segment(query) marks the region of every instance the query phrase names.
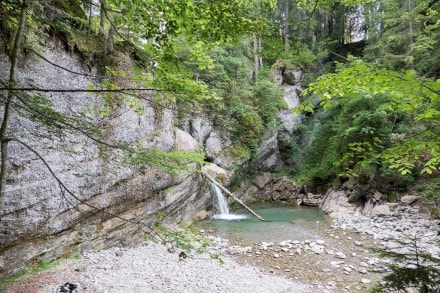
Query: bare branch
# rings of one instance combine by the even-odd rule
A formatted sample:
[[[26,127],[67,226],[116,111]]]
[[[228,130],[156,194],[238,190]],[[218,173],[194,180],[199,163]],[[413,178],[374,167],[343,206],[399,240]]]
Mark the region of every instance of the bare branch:
[[[147,91],[168,92],[176,92],[175,90],[169,89],[142,88],[130,88],[108,89],[68,89],[48,88],[26,87],[17,88],[15,87],[2,87],[0,90],[15,91],[41,92],[47,92],[70,93],[79,93],[83,92],[88,93],[101,93],[112,92],[117,93],[133,91]]]
[[[66,198],[64,191],[73,198],[82,204],[96,211],[118,219],[129,224],[133,224],[138,225],[139,229],[143,232],[151,235],[163,241],[165,240],[152,228],[139,220],[127,219],[123,217],[113,213],[106,211],[106,208],[99,208],[78,197],[75,193],[68,188],[60,178],[56,175],[54,171],[50,166],[48,162],[32,147],[26,143],[16,138],[7,138],[11,142],[16,142],[23,146],[36,156],[45,166],[51,175],[57,182],[60,188],[62,194],[66,201],[74,207],[75,205]],[[146,228],[148,230],[143,230]]]
[[[101,75],[96,75],[85,73],[74,71],[65,67],[59,65],[49,60],[48,59],[31,48],[28,48],[28,50],[41,59],[54,66],[68,72],[73,74],[78,75],[95,78],[124,78],[122,77],[112,77]]]

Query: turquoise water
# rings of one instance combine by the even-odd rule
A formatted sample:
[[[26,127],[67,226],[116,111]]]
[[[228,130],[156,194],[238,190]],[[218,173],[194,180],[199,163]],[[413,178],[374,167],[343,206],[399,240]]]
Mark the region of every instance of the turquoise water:
[[[320,239],[320,233],[318,232],[328,225],[326,218],[320,210],[315,208],[285,206],[262,205],[250,207],[266,220],[265,222],[259,220],[243,209],[230,211],[233,214],[246,215],[248,218],[241,220],[230,220],[210,219],[200,222],[200,227],[207,230],[213,230],[217,234],[224,237],[253,242],[270,241],[281,241],[291,239],[291,240]]]

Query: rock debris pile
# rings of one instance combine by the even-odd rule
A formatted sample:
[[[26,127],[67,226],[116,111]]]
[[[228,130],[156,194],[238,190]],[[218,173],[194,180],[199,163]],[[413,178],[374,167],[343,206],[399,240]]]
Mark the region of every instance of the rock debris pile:
[[[378,215],[369,217],[360,215],[356,216],[346,217],[334,220],[332,224],[333,228],[340,228],[344,230],[351,229],[361,233],[367,234],[372,236],[376,239],[382,240],[380,244],[383,248],[401,253],[406,253],[411,252],[413,239],[417,238],[417,248],[421,251],[435,256],[440,257],[440,249],[438,242],[440,239],[440,220],[428,220],[423,218],[419,212],[418,208],[409,206],[397,206],[385,215]]]

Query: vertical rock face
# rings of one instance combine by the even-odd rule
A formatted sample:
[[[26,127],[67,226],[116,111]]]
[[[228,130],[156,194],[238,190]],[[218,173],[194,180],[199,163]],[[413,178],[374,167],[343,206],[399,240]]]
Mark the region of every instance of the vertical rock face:
[[[10,120],[9,134],[29,146],[32,150],[16,142],[9,143],[9,162],[4,202],[0,210],[0,276],[16,271],[37,257],[52,257],[71,254],[76,251],[105,248],[117,245],[132,245],[149,231],[139,223],[148,224],[157,220],[154,214],[160,212],[168,215],[167,221],[174,222],[189,220],[191,216],[206,206],[210,199],[208,186],[197,172],[184,171],[172,176],[154,167],[137,170],[123,163],[125,159],[117,149],[99,144],[84,133],[73,131],[50,131],[26,118],[26,110],[19,116],[14,113]],[[111,144],[117,141],[123,141],[141,146],[168,150],[198,150],[198,141],[189,134],[175,127],[176,117],[172,110],[158,109],[144,99],[141,105],[142,113],[138,114],[126,103],[115,106],[110,114],[105,116],[98,114],[104,100],[88,93],[46,94],[57,110],[70,115],[82,114],[104,131],[106,142]],[[43,88],[84,89],[96,83],[92,77],[70,73],[41,60],[28,58],[19,63],[18,80],[24,84],[31,83]],[[44,49],[44,54],[47,59],[74,72],[87,73],[76,56],[61,51]],[[9,63],[6,56],[0,56],[0,74],[6,76]],[[199,132],[194,130],[195,135],[203,137],[208,130],[202,127]]]
[[[179,129],[175,111],[149,103],[152,93],[147,92],[141,93],[146,99],[135,105],[125,100],[107,106],[105,98],[83,92],[56,93],[52,92],[44,95],[53,105],[56,110],[65,114],[89,120],[102,131],[104,145],[86,131],[51,129],[35,122],[35,117],[29,116],[25,106],[15,98],[22,111],[19,116],[15,110],[10,118],[8,134],[20,140],[23,144],[12,141],[8,146],[9,152],[7,182],[3,204],[0,208],[0,277],[18,270],[39,257],[50,258],[85,250],[100,249],[118,245],[133,245],[149,232],[146,225],[157,221],[156,213],[167,215],[166,221],[173,223],[190,219],[211,204],[211,198],[208,182],[204,181],[199,172],[183,171],[170,175],[154,167],[134,168],[125,163],[127,159],[120,150],[111,146],[120,141],[135,146],[166,150],[197,151],[203,149],[207,160],[225,169],[224,184],[230,183],[232,174],[226,171],[232,166],[242,164],[244,159],[237,159],[230,151],[233,146],[228,136],[213,129],[210,121],[200,117],[189,117],[180,120]],[[77,56],[55,49],[42,49],[44,57],[60,67],[56,67],[45,61],[31,57],[23,58],[19,65],[17,80],[23,85],[35,85],[41,88],[62,89],[87,89],[92,84],[99,86],[96,79],[84,67]],[[259,171],[270,172],[282,165],[279,153],[281,137],[291,135],[295,124],[300,118],[290,111],[299,104],[299,99],[301,72],[281,70],[276,78],[285,91],[285,100],[290,108],[279,115],[283,125],[282,131],[261,142],[256,154]],[[7,56],[0,56],[0,74],[7,77],[9,64]],[[271,177],[265,176],[250,185],[256,191],[263,189]],[[124,68],[128,68],[131,61],[127,56],[119,56]],[[250,197],[255,196],[253,191],[248,193]]]
[[[283,98],[287,105],[287,109],[280,111],[278,116],[281,126],[278,132],[274,133],[264,140],[260,142],[255,157],[257,168],[256,178],[266,178],[267,172],[277,171],[285,164],[286,160],[285,154],[289,154],[289,152],[291,138],[301,121],[301,116],[293,111],[300,105],[300,95],[302,91],[301,85],[301,81],[303,74],[302,70],[298,68],[289,69],[284,64],[280,64],[274,67],[272,72],[275,83],[283,89],[284,93]],[[243,183],[240,189],[241,196],[246,200],[254,198],[256,195],[265,198],[264,191],[265,187],[271,180],[264,181],[265,185],[260,183],[257,183],[251,181]]]
[[[294,110],[296,108],[300,105],[300,95],[302,91],[301,85],[302,71],[299,69],[285,69],[281,72],[283,81],[281,86],[284,90],[284,100],[288,106],[288,109],[280,112],[279,116],[278,116],[282,123],[283,127],[283,134],[288,141],[288,138],[293,132],[295,130],[297,125],[301,123],[301,119],[300,115],[295,113]]]

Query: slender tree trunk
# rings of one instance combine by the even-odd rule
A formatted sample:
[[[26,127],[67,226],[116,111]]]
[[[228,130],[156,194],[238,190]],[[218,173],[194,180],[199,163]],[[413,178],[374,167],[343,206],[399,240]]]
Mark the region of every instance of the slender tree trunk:
[[[102,41],[103,47],[103,52],[105,56],[109,51],[108,36],[106,32],[105,31],[105,16],[106,18],[105,4],[103,0],[101,0],[100,3],[100,22],[99,33],[99,37]]]
[[[258,33],[254,33],[253,36],[253,47],[254,65],[254,78],[256,81],[259,71],[260,65],[259,56],[259,52],[258,47],[259,49],[258,43],[259,45],[258,37]]]
[[[413,34],[414,36],[413,29],[412,12],[413,7],[412,6],[412,0],[408,0],[408,12],[410,16],[409,21],[409,48],[411,48],[413,44]],[[414,62],[412,59],[410,66],[411,69],[414,70]]]
[[[88,18],[88,33],[90,34],[92,31],[92,18],[93,4],[93,0],[91,0],[91,3],[89,5],[89,9],[88,13],[89,11]]]
[[[104,1],[100,1],[100,19],[99,36],[101,37],[105,37],[105,27],[104,29],[105,23],[105,10]]]
[[[13,97],[13,92],[9,90],[7,96],[3,111],[3,118],[2,122],[0,126],[0,151],[1,155],[0,176],[0,207],[3,206],[4,194],[6,182],[8,154],[8,145],[9,139],[7,135],[8,124],[11,113],[11,109],[10,109]],[[15,37],[13,51],[12,51],[8,86],[13,88],[15,85],[16,69],[17,65],[18,57],[25,28],[26,22],[27,9],[29,5],[29,0],[23,0],[21,8],[21,14],[19,22],[19,26]]]
[[[289,22],[288,24],[289,18],[289,0],[287,0],[286,2],[285,0],[284,15],[284,31],[283,29],[284,46],[285,52],[288,52],[290,48],[289,43]]]
[[[99,37],[102,39],[103,43],[103,51],[105,55],[113,51],[113,39],[114,29],[112,25],[110,25],[108,32],[109,33],[106,33],[105,28],[105,18],[108,17],[104,0],[101,0],[100,11],[100,20]]]
[[[107,45],[108,52],[106,53],[112,52],[114,48],[113,46],[114,30],[113,26],[110,26],[108,33],[108,47]]]
[[[259,63],[259,67],[262,68],[263,66],[263,59],[261,55],[262,49],[262,42],[261,33],[258,33],[258,51]]]

